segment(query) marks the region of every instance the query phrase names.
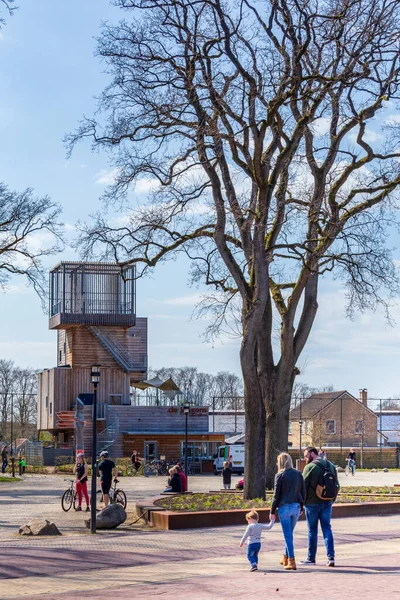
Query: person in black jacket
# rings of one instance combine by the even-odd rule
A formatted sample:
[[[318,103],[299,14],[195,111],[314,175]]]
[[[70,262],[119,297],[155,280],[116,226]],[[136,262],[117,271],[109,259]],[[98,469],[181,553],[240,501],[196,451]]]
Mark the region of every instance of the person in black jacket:
[[[231,483],[232,469],[230,465],[229,461],[225,461],[224,464],[224,468],[222,472],[224,489],[231,489]]]
[[[274,494],[270,514],[270,520],[274,521],[276,508],[279,512],[279,517],[285,541],[285,552],[280,562],[284,567],[285,570],[297,570],[294,553],[293,531],[299,517],[302,512],[305,499],[305,483],[301,472],[293,468],[292,460],[289,454],[285,453],[281,453],[277,460],[278,472],[275,478]]]
[[[168,480],[168,487],[163,491],[166,492],[170,492],[181,493],[182,491],[182,485],[180,476],[176,467],[172,467],[169,471],[170,477]]]

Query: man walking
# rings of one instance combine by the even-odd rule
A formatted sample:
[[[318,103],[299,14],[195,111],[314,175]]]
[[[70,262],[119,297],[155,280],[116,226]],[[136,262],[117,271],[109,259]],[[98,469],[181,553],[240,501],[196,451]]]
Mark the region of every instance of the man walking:
[[[332,505],[339,490],[339,485],[335,466],[327,460],[319,457],[316,447],[307,447],[304,452],[304,457],[307,463],[303,472],[306,488],[305,510],[308,528],[308,555],[306,559],[300,562],[307,565],[315,565],[317,548],[318,534],[318,523],[320,522],[327,554],[327,566],[334,567],[335,563],[334,541],[331,526]]]
[[[103,497],[105,508],[109,505],[110,500],[109,493],[111,487],[113,476],[116,481],[118,475],[118,471],[115,464],[112,460],[108,458],[108,451],[102,451],[100,454],[101,461],[98,466],[98,469],[100,473],[100,483],[103,495]]]

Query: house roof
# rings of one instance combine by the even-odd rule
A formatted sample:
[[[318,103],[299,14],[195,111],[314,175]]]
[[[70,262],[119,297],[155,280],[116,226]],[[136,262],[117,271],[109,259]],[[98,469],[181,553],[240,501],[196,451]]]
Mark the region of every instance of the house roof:
[[[305,419],[309,419],[333,401],[345,394],[347,394],[352,397],[346,390],[339,391],[316,393],[303,400],[300,404],[291,410],[289,414],[289,419],[292,420]]]

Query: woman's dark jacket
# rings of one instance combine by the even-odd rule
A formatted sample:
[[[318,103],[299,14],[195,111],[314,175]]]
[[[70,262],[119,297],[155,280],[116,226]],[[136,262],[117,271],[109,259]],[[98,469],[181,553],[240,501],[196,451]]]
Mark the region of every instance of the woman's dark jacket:
[[[305,500],[306,492],[304,479],[301,472],[293,468],[291,468],[278,472],[275,477],[274,494],[271,509],[271,514],[274,514],[276,509],[285,504],[299,503],[302,510]]]
[[[181,491],[182,493],[182,488],[181,479],[178,473],[175,473],[169,480],[169,484],[171,488],[171,491],[180,493]]]

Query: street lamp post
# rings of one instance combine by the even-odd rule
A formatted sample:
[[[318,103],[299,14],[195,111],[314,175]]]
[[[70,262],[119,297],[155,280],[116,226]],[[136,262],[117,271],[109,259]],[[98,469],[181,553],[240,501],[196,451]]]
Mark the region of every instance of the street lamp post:
[[[186,401],[183,405],[183,409],[185,416],[185,472],[186,480],[188,481],[188,416],[190,409],[190,403]],[[188,483],[187,484],[187,491],[188,489]]]
[[[93,418],[92,441],[92,470],[91,493],[91,533],[96,534],[96,485],[97,467],[96,463],[97,445],[97,387],[100,380],[100,365],[92,365],[91,372],[91,381],[93,385],[94,392],[93,397]]]
[[[303,421],[301,420],[299,420],[299,457],[301,462],[302,456],[302,429]]]
[[[15,394],[11,393],[11,429],[10,433],[11,441],[10,439],[11,445],[10,452],[10,456],[12,471],[12,477],[15,477],[15,460],[13,454],[13,437],[14,431],[13,433],[14,412],[14,406],[13,401],[14,395]]]

